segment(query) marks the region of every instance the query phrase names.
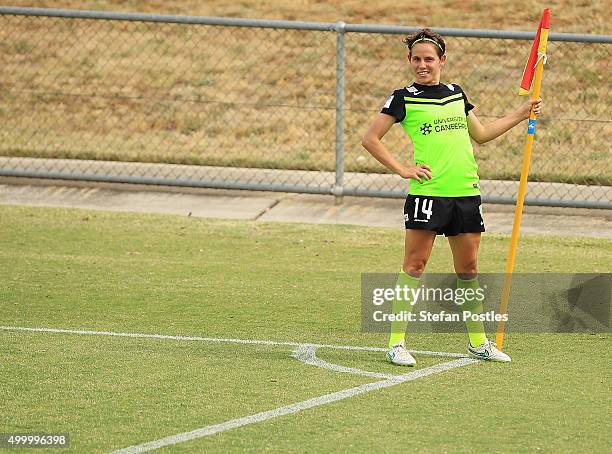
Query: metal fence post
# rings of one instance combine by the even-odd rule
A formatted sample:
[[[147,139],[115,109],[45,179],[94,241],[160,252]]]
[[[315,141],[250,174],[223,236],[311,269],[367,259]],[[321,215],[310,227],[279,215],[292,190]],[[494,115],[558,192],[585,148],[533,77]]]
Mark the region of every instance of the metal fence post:
[[[337,34],[336,53],[336,131],[335,145],[336,151],[335,176],[335,184],[333,190],[335,197],[335,204],[341,204],[343,196],[344,158],[344,113],[345,91],[345,23],[341,21],[336,23],[335,28]]]

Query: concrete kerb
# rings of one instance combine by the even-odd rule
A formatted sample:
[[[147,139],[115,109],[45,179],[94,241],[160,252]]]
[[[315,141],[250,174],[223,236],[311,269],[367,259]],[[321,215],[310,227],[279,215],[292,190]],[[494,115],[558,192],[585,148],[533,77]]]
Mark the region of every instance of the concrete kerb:
[[[331,171],[315,171],[208,166],[85,160],[9,157],[0,157],[0,176],[71,179],[127,183],[206,187],[224,189],[268,190],[320,194],[330,194],[336,183],[336,174]],[[531,200],[533,204],[544,205],[569,206],[573,203],[592,208],[596,203],[609,209],[612,198],[612,186],[584,186],[562,183],[529,182],[527,200]],[[406,181],[396,175],[352,172],[342,172],[342,193],[346,195],[392,197],[403,194],[408,188]],[[483,195],[488,195],[498,203],[504,200],[507,204],[518,192],[518,181],[480,180]]]
[[[156,186],[115,183],[96,183],[80,181],[0,177],[0,204],[61,207],[117,211],[161,213],[208,218],[235,219],[267,221],[344,224],[399,228],[403,228],[403,200],[397,199],[344,196],[342,205],[336,205],[333,196],[273,192]],[[612,238],[612,210],[603,210],[525,206],[521,232],[528,234],[549,234],[569,236]],[[511,233],[514,214],[514,206],[485,204],[483,209],[487,231],[498,233]]]

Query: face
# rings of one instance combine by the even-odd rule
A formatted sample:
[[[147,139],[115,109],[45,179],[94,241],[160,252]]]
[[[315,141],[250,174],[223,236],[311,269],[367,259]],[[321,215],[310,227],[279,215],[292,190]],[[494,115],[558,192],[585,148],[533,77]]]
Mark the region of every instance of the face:
[[[439,57],[437,53],[435,44],[426,42],[421,42],[414,45],[411,50],[409,56],[411,67],[415,75],[415,82],[424,85],[435,85],[439,83],[441,70],[446,60],[446,55]]]

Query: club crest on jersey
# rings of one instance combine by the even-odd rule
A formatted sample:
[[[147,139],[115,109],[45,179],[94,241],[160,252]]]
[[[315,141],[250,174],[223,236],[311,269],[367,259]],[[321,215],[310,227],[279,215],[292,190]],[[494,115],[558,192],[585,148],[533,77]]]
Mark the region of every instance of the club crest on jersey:
[[[420,129],[421,133],[424,135],[430,134],[432,131],[432,125],[428,123],[423,123],[423,124]]]

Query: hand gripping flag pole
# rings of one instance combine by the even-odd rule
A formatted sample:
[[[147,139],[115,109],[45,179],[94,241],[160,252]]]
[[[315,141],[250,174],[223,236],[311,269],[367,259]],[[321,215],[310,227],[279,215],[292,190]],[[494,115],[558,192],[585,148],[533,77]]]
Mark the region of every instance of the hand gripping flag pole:
[[[536,126],[536,116],[532,110],[530,114],[524,149],[524,155],[516,206],[510,246],[507,258],[502,295],[499,314],[506,314],[507,312],[510,290],[517,249],[519,232],[530,164]],[[518,95],[527,95],[532,88],[531,99],[539,99],[544,65],[546,61],[546,52],[550,22],[550,11],[547,7],[543,12],[542,16],[523,75]],[[503,346],[505,321],[501,320],[498,325],[496,337],[496,344],[500,350]]]

